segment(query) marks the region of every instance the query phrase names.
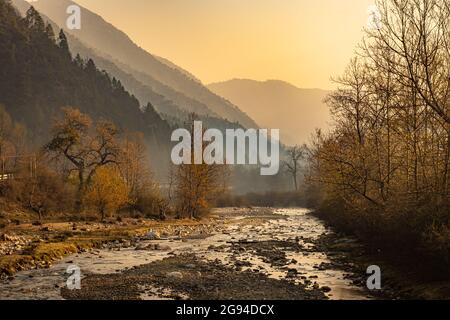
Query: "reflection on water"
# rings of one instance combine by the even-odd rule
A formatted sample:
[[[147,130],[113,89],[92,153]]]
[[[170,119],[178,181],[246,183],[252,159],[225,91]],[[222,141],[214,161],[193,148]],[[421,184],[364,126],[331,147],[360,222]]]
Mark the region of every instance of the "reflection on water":
[[[101,250],[70,256],[48,269],[26,271],[18,273],[14,280],[0,284],[0,299],[61,299],[60,288],[65,285],[66,276],[65,271],[69,265],[74,264],[79,266],[84,276],[94,273],[108,274],[118,272],[125,269],[163,259],[172,254],[177,254],[185,252],[195,253],[199,258],[210,261],[219,261],[226,265],[235,266],[236,260],[245,262],[246,267],[241,270],[249,269],[260,272],[276,279],[285,279],[290,269],[298,270],[296,276],[291,280],[313,286],[328,286],[331,290],[327,295],[332,299],[365,299],[366,295],[363,290],[355,286],[347,279],[344,271],[330,269],[322,270],[317,266],[330,262],[325,252],[317,252],[313,250],[314,245],[311,241],[331,231],[326,228],[321,221],[310,215],[306,209],[278,209],[273,212],[280,215],[280,219],[271,219],[262,224],[229,223],[225,225],[225,231],[205,239],[183,240],[163,240],[142,242],[169,246],[172,250],[164,251],[138,251],[133,248],[128,248],[117,250]],[[250,250],[237,253],[232,248],[232,244],[241,240],[250,241],[293,240],[294,238],[305,250],[299,252],[286,250],[286,257],[292,263],[281,267],[264,262],[262,258]],[[170,292],[162,288],[146,288],[147,295],[141,298],[148,299],[163,299],[170,296]],[[238,221],[245,221],[239,215],[233,215],[232,219]]]

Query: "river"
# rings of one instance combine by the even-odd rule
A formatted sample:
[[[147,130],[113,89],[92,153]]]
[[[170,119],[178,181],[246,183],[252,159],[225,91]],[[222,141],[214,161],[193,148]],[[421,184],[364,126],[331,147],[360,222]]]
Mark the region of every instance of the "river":
[[[274,209],[267,215],[267,209],[262,210],[255,209],[249,214],[242,214],[240,209],[216,209],[215,214],[221,217],[223,225],[219,232],[205,238],[181,239],[169,238],[162,240],[141,241],[138,246],[158,245],[165,250],[136,250],[135,245],[116,250],[109,248],[69,256],[47,269],[39,269],[19,272],[12,281],[1,283],[0,299],[64,299],[61,290],[66,284],[68,266],[75,265],[80,268],[82,276],[117,274],[135,267],[145,265],[171,257],[188,253],[194,255],[202,261],[219,263],[242,272],[249,270],[277,280],[289,279],[290,282],[303,285],[307,288],[326,288],[325,294],[328,299],[368,299],[366,289],[353,285],[351,271],[331,267],[329,252],[322,250],[315,245],[316,240],[332,232],[318,219],[310,214],[307,209]],[[170,289],[149,285],[142,289],[140,299],[168,299],[173,296]],[[179,294],[179,298],[190,298],[189,291],[185,294]],[[259,221],[258,223],[243,223],[250,218]]]

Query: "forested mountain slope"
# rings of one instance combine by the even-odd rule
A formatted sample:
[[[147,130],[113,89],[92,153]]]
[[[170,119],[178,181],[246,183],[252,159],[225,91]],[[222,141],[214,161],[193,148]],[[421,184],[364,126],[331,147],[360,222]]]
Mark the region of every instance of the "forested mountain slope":
[[[256,123],[236,106],[212,92],[196,79],[189,76],[185,71],[171,63],[165,62],[160,58],[154,56],[138,46],[124,33],[98,15],[80,6],[82,11],[82,28],[78,30],[66,30],[66,23],[67,15],[66,10],[68,6],[77,3],[67,0],[41,0],[32,4],[39,10],[67,32],[73,35],[89,48],[95,49],[97,55],[111,62],[143,84],[173,103],[180,109],[206,116],[222,118],[231,122],[237,122],[246,127],[257,127]],[[145,97],[136,86],[128,85],[128,89],[141,99]],[[160,113],[168,113],[174,109],[165,109],[165,104],[154,104]],[[24,0],[14,0],[13,3],[19,7],[24,5]]]
[[[50,25],[46,24],[37,11],[30,9],[25,18],[21,18],[8,1],[0,0],[0,71],[0,102],[14,119],[24,124],[28,128],[30,141],[36,146],[43,143],[47,140],[53,118],[59,115],[61,107],[70,106],[75,107],[88,114],[95,119],[103,118],[112,121],[122,129],[129,131],[139,131],[143,133],[150,150],[158,150],[158,154],[150,151],[153,162],[161,164],[169,153],[170,127],[157,113],[150,104],[142,108],[136,98],[126,91],[122,83],[104,72],[98,70],[93,60],[84,60],[79,57],[72,59],[66,35],[62,32],[55,33]]]

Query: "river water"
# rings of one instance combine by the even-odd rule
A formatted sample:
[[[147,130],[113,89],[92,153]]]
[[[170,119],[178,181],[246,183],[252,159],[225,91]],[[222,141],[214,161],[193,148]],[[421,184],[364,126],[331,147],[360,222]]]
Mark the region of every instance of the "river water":
[[[221,261],[223,264],[233,266],[236,260],[236,251],[231,250],[232,243],[246,242],[283,241],[296,239],[303,248],[314,248],[314,240],[330,232],[320,220],[309,214],[307,209],[279,209],[272,212],[281,217],[268,219],[264,223],[252,224],[242,224],[238,222],[246,218],[237,214],[230,215],[221,231],[205,239],[178,240],[174,239],[147,241],[140,244],[158,244],[171,247],[168,251],[155,251],[137,250],[133,247],[116,250],[107,249],[72,255],[55,264],[48,269],[40,269],[25,271],[18,273],[13,280],[0,283],[0,299],[61,299],[60,288],[66,285],[67,276],[66,271],[68,266],[75,265],[79,267],[83,276],[91,274],[111,274],[130,268],[166,258],[170,254],[193,253],[201,259],[212,261]],[[286,278],[289,269],[296,269],[298,274],[293,281],[305,283],[312,286],[327,287],[332,290],[326,294],[331,299],[367,299],[367,295],[363,289],[352,284],[347,271],[330,268],[318,268],[322,264],[331,262],[326,252],[312,250],[286,251],[286,257],[291,263],[286,266],[273,266],[250,250],[245,250],[238,254],[238,260],[246,262],[247,266],[242,269],[257,269],[271,278],[280,279]],[[164,299],[160,290],[154,293],[148,292],[142,299]],[[224,214],[225,210],[217,210],[217,214]]]

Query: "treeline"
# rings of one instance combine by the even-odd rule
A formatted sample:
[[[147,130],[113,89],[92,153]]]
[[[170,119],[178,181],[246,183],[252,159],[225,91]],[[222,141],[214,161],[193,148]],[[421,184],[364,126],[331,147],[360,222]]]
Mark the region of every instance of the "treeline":
[[[345,74],[335,81],[339,84],[339,89],[328,97],[327,102],[334,116],[335,126],[331,133],[318,132],[309,148],[310,163],[309,182],[319,190],[319,212],[335,225],[359,235],[375,246],[397,254],[401,252],[428,257],[448,273],[450,262],[449,154],[450,144],[450,3],[446,0],[382,0],[377,2],[380,13],[380,20],[375,22],[377,27],[367,30],[358,54],[351,62]]]
[[[0,197],[35,213],[38,221],[45,219],[81,220],[91,219],[103,221],[125,217],[163,219],[168,217],[197,219],[206,215],[218,196],[226,191],[227,173],[225,166],[204,164],[173,166],[168,175],[168,194],[163,194],[160,187],[153,178],[142,133],[121,131],[109,120],[93,120],[86,114],[75,108],[62,108],[62,115],[52,122],[50,140],[32,156],[19,153],[22,128],[14,122],[4,109],[0,108],[0,128],[7,130],[0,132],[0,151],[4,152],[1,159],[0,180]]]
[[[105,120],[94,121],[87,115],[74,108],[62,108],[62,115],[53,121],[50,140],[33,157],[20,154],[17,142],[20,135],[10,134],[16,132],[11,128],[18,128],[17,133],[22,132],[5,110],[0,108],[0,128],[8,130],[0,132],[0,150],[8,157],[1,157],[0,197],[17,204],[35,213],[38,220],[57,218],[66,220],[95,219],[103,221],[124,216],[146,218],[165,219],[170,215],[175,218],[200,218],[208,213],[216,198],[226,190],[227,172],[224,166],[213,166],[204,164],[173,166],[168,176],[169,182],[168,195],[163,195],[159,186],[153,178],[142,133],[131,133],[120,131],[112,122]]]
[[[2,157],[2,177],[0,185],[0,196],[35,213],[39,220],[57,215],[71,219],[98,219],[103,221],[111,215],[120,212],[133,216],[163,218],[168,212],[168,205],[165,199],[160,195],[158,186],[154,183],[149,166],[148,154],[141,133],[129,133],[121,131],[111,122],[104,120],[94,121],[87,115],[74,108],[64,108],[62,116],[54,121],[52,128],[52,138],[32,157],[19,154],[13,147],[7,150],[8,157]],[[5,146],[15,146],[15,136],[0,135],[0,150],[6,151]],[[8,114],[0,108],[0,124],[14,125]]]

